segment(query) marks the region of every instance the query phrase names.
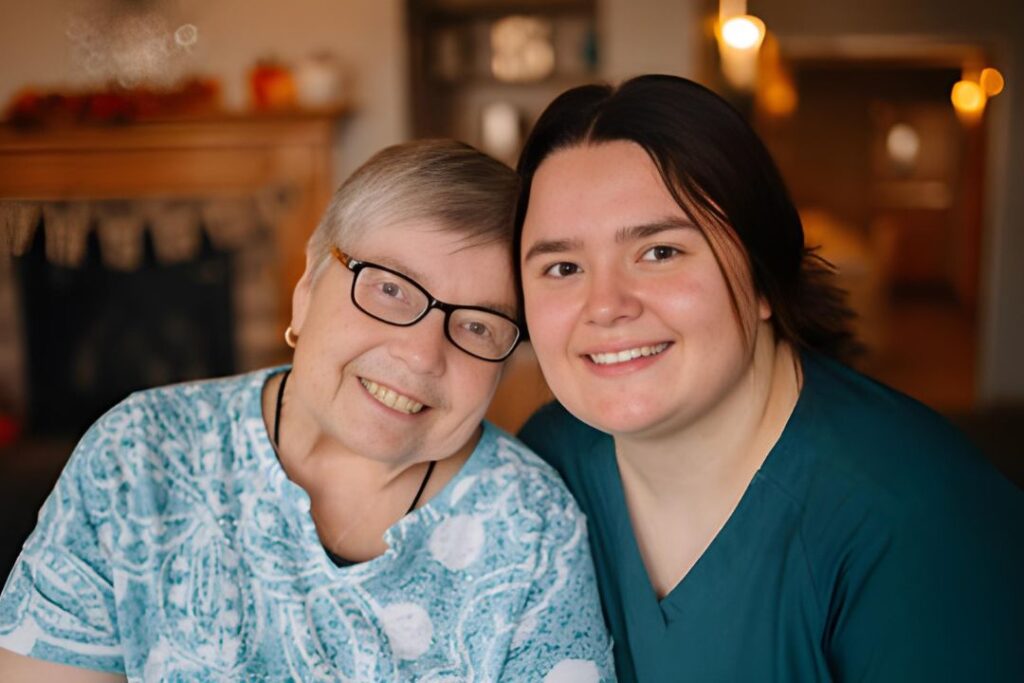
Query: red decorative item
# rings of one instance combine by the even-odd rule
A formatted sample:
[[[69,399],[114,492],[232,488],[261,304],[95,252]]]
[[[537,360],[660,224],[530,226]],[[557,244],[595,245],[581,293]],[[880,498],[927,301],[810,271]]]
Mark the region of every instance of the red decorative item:
[[[278,62],[266,60],[257,63],[250,72],[249,78],[252,103],[255,109],[264,110],[294,108],[296,104],[296,87],[294,77],[290,69]]]
[[[204,115],[219,110],[220,86],[218,80],[194,78],[183,83],[174,90],[155,90],[143,87],[128,89],[111,88],[106,90],[67,94],[61,93],[43,93],[30,89],[23,90],[12,99],[5,112],[6,120],[15,126],[30,127],[88,123],[95,124],[115,124],[147,119],[161,119]]]

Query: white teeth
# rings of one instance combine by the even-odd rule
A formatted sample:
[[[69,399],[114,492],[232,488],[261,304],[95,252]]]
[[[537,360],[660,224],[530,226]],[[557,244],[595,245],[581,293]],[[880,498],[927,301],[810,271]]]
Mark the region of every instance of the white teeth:
[[[385,405],[399,412],[407,414],[415,414],[419,412],[423,409],[424,405],[406,396],[399,394],[392,390],[381,386],[372,381],[360,378],[361,383],[373,397]]]
[[[620,363],[628,361],[645,356],[657,355],[666,349],[670,345],[667,343],[661,343],[654,346],[644,346],[625,350],[618,352],[594,354],[589,354],[589,358],[596,364],[605,365]]]

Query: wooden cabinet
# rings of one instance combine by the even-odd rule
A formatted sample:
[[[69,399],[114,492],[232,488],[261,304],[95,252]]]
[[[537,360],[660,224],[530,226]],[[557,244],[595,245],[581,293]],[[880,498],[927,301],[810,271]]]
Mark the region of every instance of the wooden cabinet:
[[[547,104],[556,96],[570,87],[591,82],[597,77],[596,2],[592,0],[409,0],[407,6],[413,134],[417,137],[454,137],[480,148],[513,165],[518,152],[518,144],[493,143],[486,132],[488,112],[494,113],[503,138],[510,127],[517,129],[512,137],[522,138]]]

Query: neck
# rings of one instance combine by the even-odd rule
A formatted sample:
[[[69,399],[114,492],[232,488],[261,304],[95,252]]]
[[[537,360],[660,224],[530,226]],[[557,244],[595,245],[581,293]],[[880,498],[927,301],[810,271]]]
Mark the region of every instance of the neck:
[[[438,462],[434,471],[429,463],[421,460],[382,462],[351,451],[327,434],[303,407],[300,399],[292,394],[292,383],[285,384],[281,413],[277,415],[277,397],[284,375],[279,374],[265,383],[263,394],[263,413],[268,434],[274,434],[275,418],[279,419],[280,442],[275,445],[280,462],[288,477],[306,491],[311,500],[311,515],[321,541],[331,551],[352,561],[364,561],[380,555],[386,548],[384,537],[385,531],[409,511],[411,503],[418,498],[419,504],[425,503],[446,485],[470,455],[478,438],[473,438],[458,452]]]
[[[670,432],[653,436],[615,436],[615,446],[624,482],[631,496],[673,507],[695,507],[705,501],[711,506],[723,501],[738,500],[782,432],[799,396],[799,373],[796,355],[788,343],[776,342],[768,323],[762,323],[754,342],[748,369],[712,408],[685,425]]]
[[[397,505],[401,497],[408,506],[408,475],[419,476],[426,463],[419,460],[407,460],[384,462],[363,456],[346,448],[335,439],[331,438],[303,407],[300,400],[294,397],[292,382],[286,383],[280,414],[276,413],[278,392],[285,375],[281,372],[265,383],[262,399],[264,421],[269,435],[273,435],[277,425],[281,442],[274,444],[281,465],[290,478],[304,489],[315,503],[322,499],[345,500],[357,505],[360,501],[373,501],[374,505],[384,505],[389,497],[395,496]],[[476,440],[471,440],[467,454]],[[460,453],[453,456],[457,460]]]

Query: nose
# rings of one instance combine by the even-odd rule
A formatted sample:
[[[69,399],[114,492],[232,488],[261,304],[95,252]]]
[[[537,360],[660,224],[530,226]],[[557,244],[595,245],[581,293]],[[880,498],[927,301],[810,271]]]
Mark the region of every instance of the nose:
[[[612,326],[638,317],[642,311],[642,302],[633,290],[632,283],[627,275],[612,269],[602,269],[601,273],[595,271],[589,279],[586,303],[586,312],[588,321],[599,326]]]
[[[410,327],[395,327],[393,337],[389,347],[392,356],[402,361],[416,374],[438,376],[444,373],[449,347],[453,348],[444,333],[444,313],[436,309],[429,312],[426,317]]]

